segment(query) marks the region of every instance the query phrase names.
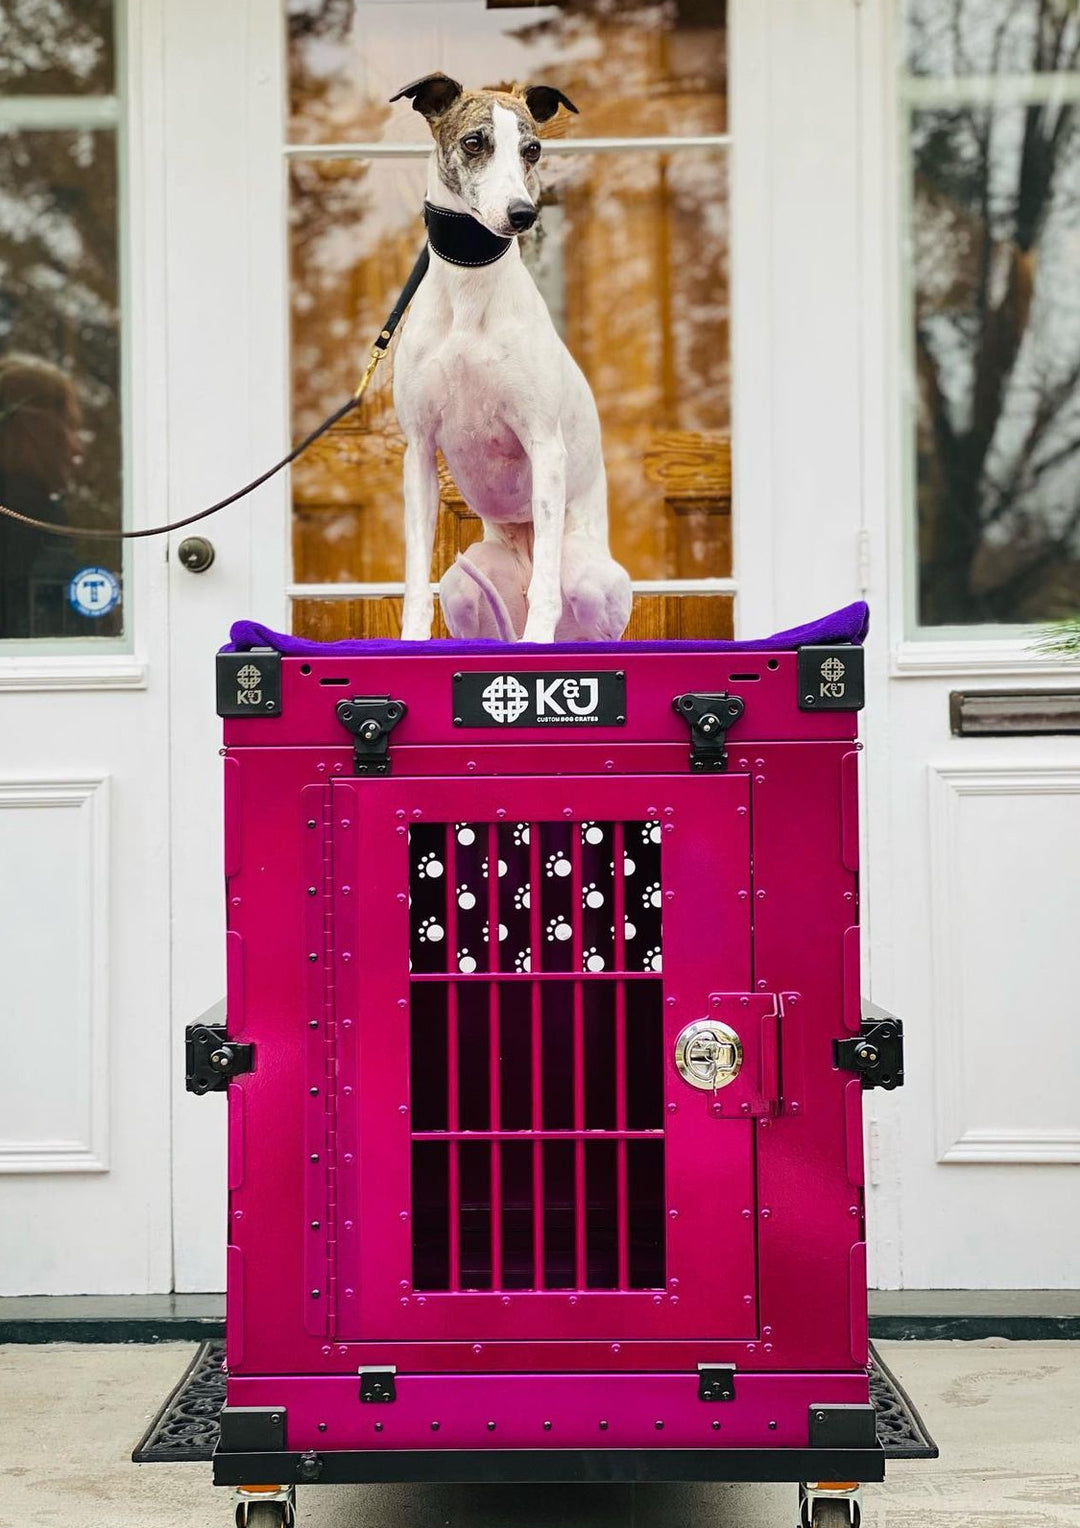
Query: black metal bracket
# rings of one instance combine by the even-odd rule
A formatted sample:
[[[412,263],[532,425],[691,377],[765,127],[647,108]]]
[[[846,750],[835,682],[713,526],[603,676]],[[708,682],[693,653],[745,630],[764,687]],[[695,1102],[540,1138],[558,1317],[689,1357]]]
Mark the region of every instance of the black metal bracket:
[[[699,1381],[698,1400],[708,1402],[726,1402],[735,1400],[735,1365],[698,1364]]]
[[[831,1403],[827,1404],[811,1404],[808,1409],[808,1429],[810,1448],[815,1449],[872,1449],[876,1442],[876,1412],[873,1404],[855,1403]]]
[[[218,1448],[224,1452],[271,1452],[286,1449],[287,1412],[285,1407],[232,1407],[225,1405],[220,1411],[220,1430]]]
[[[745,706],[743,699],[725,692],[707,693],[698,692],[675,696],[672,707],[689,725],[691,736],[690,769],[696,772],[724,772],[727,767],[726,737],[728,729],[742,716]]]
[[[354,775],[359,776],[386,776],[392,771],[388,747],[389,734],[407,712],[406,703],[384,696],[380,697],[356,697],[340,701],[336,707],[337,718],[354,738]]]
[[[396,1401],[395,1366],[364,1368],[360,1372],[360,1401],[364,1403],[387,1403]]]
[[[861,1075],[864,1089],[879,1087],[892,1090],[904,1084],[903,1023],[875,1005],[864,1003],[859,1035],[833,1041],[834,1066]]]
[[[186,1090],[198,1095],[223,1090],[230,1078],[253,1071],[255,1065],[254,1044],[230,1041],[225,1026],[188,1025],[185,1032],[186,1066]]]

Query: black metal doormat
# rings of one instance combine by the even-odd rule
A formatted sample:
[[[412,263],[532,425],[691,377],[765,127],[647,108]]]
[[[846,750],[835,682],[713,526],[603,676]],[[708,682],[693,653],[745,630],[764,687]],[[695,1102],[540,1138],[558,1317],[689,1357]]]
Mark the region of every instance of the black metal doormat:
[[[189,1366],[156,1415],[131,1456],[135,1463],[209,1462],[218,1441],[219,1414],[225,1398],[224,1343],[219,1341],[202,1342]],[[938,1451],[913,1404],[871,1344],[871,1399],[877,1411],[877,1436],[887,1458],[914,1459],[937,1458]]]

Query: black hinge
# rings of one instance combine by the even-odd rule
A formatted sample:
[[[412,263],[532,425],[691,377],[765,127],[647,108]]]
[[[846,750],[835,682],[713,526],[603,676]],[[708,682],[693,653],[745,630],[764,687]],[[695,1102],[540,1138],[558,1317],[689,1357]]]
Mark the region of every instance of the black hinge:
[[[889,1091],[904,1084],[903,1023],[875,1005],[864,1004],[859,1035],[833,1041],[834,1065],[840,1069],[860,1074],[864,1088],[881,1087]]]
[[[726,737],[728,729],[742,716],[745,706],[743,699],[723,692],[715,693],[688,693],[674,697],[673,708],[689,724],[691,736],[690,769],[696,772],[724,772],[727,767]]]
[[[389,735],[393,728],[407,713],[406,703],[385,697],[356,697],[338,702],[335,712],[339,720],[354,737],[354,774],[358,776],[386,776],[392,771],[388,747]]]
[[[698,1364],[699,1382],[698,1399],[707,1402],[726,1402],[735,1400],[735,1365]]]
[[[388,1403],[396,1400],[395,1366],[361,1369],[360,1374],[360,1401],[366,1403]]]
[[[254,1070],[254,1044],[229,1041],[225,1026],[212,1026],[193,1024],[186,1027],[186,1090],[199,1095],[224,1089],[230,1078]]]

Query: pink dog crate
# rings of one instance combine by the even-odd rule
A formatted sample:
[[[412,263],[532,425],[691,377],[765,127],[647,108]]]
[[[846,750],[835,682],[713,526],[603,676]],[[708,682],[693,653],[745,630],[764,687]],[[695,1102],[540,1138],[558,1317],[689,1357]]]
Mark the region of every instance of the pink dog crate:
[[[250,1520],[288,1522],[296,1483],[419,1480],[880,1480],[884,1469],[869,1398],[861,1103],[864,1086],[902,1081],[897,1021],[862,1019],[859,994],[858,743],[865,606],[759,644],[667,643],[540,647],[445,643],[305,643],[244,623],[219,661],[218,694],[225,725],[228,1027],[189,1032],[189,1087],[227,1087],[229,1130],[227,1400],[214,1467],[217,1484],[273,1485]]]

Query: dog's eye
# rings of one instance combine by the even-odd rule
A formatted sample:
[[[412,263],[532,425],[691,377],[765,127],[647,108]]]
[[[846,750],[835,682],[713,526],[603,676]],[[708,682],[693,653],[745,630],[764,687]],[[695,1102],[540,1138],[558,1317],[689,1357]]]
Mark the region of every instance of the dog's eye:
[[[522,151],[523,158],[528,162],[535,164],[541,156],[541,144],[537,142],[527,144]]]
[[[469,154],[476,154],[482,151],[484,145],[482,136],[478,133],[472,133],[462,138],[461,143],[462,148]]]

